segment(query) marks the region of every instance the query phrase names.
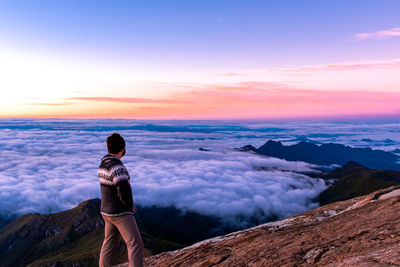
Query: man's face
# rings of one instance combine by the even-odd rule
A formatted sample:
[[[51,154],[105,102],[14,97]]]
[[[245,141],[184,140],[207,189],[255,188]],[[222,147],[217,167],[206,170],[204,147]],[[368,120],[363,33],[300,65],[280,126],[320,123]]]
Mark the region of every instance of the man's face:
[[[122,158],[126,153],[126,149],[125,148],[123,149]]]

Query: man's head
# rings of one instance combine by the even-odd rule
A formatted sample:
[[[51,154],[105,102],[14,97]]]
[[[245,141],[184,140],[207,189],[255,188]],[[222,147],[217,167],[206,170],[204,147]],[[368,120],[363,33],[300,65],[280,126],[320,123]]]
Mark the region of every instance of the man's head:
[[[110,154],[117,155],[120,153],[121,157],[125,155],[126,149],[125,151],[125,146],[126,144],[124,139],[121,135],[117,133],[114,133],[108,137],[107,140],[107,145],[108,153]]]

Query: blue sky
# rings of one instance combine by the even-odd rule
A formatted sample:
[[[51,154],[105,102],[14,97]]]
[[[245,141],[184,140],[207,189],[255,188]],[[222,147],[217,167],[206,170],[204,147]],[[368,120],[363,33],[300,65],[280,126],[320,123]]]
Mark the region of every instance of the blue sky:
[[[396,91],[400,82],[397,78],[399,70],[396,62],[400,59],[400,18],[400,1],[388,0],[261,1],[46,1],[17,1],[0,1],[0,57],[8,59],[3,62],[4,76],[14,78],[1,82],[0,86],[11,92],[7,101],[14,106],[11,116],[59,116],[83,116],[92,117],[100,112],[93,104],[91,109],[77,106],[82,112],[73,114],[61,105],[69,104],[77,97],[90,97],[97,100],[116,95],[121,98],[153,98],[156,103],[160,99],[175,99],[179,93],[193,94],[188,88],[195,84],[199,88],[232,85],[239,86],[243,82],[278,82],[285,88],[307,90]],[[319,73],[313,76],[289,75],[268,71],[272,69],[301,68],[305,66],[325,66],[350,63],[369,63],[370,72]],[[131,118],[162,118],[157,114],[140,117],[148,111],[140,108],[113,108],[115,114]],[[174,112],[162,111],[171,119],[178,118],[175,105]],[[381,62],[386,66],[391,65],[390,70],[382,73]],[[198,112],[187,119],[202,117]],[[382,80],[384,84],[377,84],[371,79]],[[368,34],[367,38],[356,38],[360,34]],[[270,110],[259,111],[258,118]],[[335,84],[345,80],[349,80],[348,84]],[[230,111],[226,111],[221,118],[225,118]],[[46,108],[37,106],[46,103]],[[35,66],[38,61],[43,66]],[[27,97],[22,102],[21,95]],[[218,75],[240,73],[236,75]],[[34,103],[28,99],[36,99]]]
[[[204,68],[210,60],[215,67],[225,68],[234,64],[236,69],[280,66],[284,67],[305,64],[318,64],[345,60],[376,59],[388,59],[400,53],[395,51],[399,43],[395,40],[389,40],[384,43],[380,42],[380,49],[376,49],[377,41],[373,40],[359,44],[348,42],[356,33],[378,31],[398,26],[400,7],[399,1],[254,1],[220,1],[17,1],[1,1],[0,6],[0,31],[2,43],[22,48],[46,52],[68,54],[78,57],[116,61],[119,64],[127,59],[150,62],[165,66],[197,68]]]

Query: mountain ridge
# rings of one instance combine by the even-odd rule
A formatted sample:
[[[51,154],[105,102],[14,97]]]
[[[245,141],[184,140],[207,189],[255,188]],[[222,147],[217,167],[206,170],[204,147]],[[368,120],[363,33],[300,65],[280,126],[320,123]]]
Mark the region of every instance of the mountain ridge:
[[[342,165],[350,161],[354,161],[369,168],[384,170],[393,170],[400,171],[400,156],[393,153],[380,150],[374,150],[368,147],[362,148],[357,148],[335,143],[326,143],[319,145],[309,142],[302,141],[296,144],[285,146],[280,141],[268,140],[265,144],[256,149],[253,145],[248,145],[235,149],[236,151],[247,152],[251,151],[261,155],[279,158],[291,161],[301,161],[313,164],[329,166],[335,164]]]

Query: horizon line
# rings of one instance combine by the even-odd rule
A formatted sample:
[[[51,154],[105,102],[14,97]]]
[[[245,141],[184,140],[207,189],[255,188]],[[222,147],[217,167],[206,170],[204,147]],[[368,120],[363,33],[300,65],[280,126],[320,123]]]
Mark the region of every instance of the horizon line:
[[[328,121],[346,120],[353,121],[383,121],[387,120],[396,121],[396,120],[400,122],[400,114],[392,114],[388,115],[376,114],[362,114],[360,115],[351,115],[331,116],[317,117],[319,116],[299,117],[265,118],[140,118],[118,117],[85,117],[81,116],[71,117],[66,116],[64,117],[53,117],[49,116],[44,117],[34,116],[30,117],[18,116],[10,116],[4,117],[0,116],[0,120],[125,120],[148,121],[253,121],[257,122],[278,121],[323,121],[321,120]]]

